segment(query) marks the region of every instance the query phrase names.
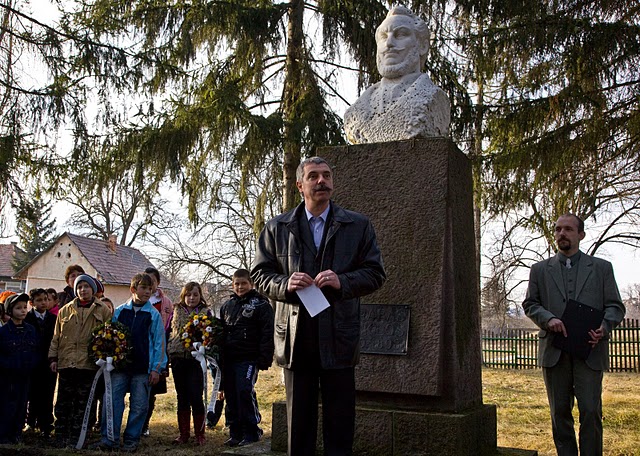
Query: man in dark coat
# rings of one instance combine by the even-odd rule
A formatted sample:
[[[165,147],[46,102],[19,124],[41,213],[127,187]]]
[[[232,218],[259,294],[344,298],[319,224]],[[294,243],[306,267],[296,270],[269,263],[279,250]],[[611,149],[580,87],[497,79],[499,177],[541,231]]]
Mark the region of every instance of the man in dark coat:
[[[380,289],[386,277],[374,230],[368,218],[358,213],[346,210],[332,203],[333,173],[328,163],[320,157],[312,157],[302,162],[296,171],[297,186],[305,201],[298,207],[269,221],[260,235],[252,275],[258,290],[275,302],[275,355],[277,363],[284,368],[288,422],[288,456],[307,456],[315,453],[318,411],[318,395],[321,391],[323,410],[323,438],[325,456],[351,455],[355,422],[355,369],[359,356],[360,318],[360,297]],[[297,293],[310,287],[318,287],[331,305],[312,318]]]

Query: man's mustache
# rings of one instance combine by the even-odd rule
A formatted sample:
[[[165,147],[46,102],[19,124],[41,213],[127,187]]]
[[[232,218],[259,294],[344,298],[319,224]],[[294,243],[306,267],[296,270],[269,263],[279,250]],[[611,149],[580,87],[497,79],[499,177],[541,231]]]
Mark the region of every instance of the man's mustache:
[[[332,188],[328,186],[324,185],[317,185],[319,186],[315,186],[313,189],[314,192],[321,191],[332,191]]]

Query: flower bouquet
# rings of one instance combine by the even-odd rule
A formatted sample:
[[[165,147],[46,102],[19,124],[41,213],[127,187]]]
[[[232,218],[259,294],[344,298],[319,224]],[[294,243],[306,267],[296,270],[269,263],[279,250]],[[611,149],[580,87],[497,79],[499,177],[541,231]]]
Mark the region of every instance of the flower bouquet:
[[[129,355],[131,351],[131,346],[129,328],[118,321],[107,321],[94,329],[92,332],[92,338],[89,347],[89,356],[93,361],[104,360],[108,357],[112,357],[114,367],[121,368],[131,361]]]
[[[206,355],[219,359],[220,347],[222,340],[223,329],[221,320],[206,314],[198,314],[194,313],[190,317],[186,324],[182,327],[181,340],[185,348],[193,350],[193,344],[198,341],[204,346]]]

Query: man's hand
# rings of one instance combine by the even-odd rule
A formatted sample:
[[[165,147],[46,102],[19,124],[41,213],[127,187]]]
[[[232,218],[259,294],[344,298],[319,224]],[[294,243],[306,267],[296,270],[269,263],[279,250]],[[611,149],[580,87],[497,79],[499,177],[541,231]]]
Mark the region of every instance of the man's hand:
[[[291,274],[291,275],[288,281],[287,287],[287,291],[294,292],[298,290],[303,289],[309,286],[314,282],[312,278],[307,274],[303,272],[295,272]]]
[[[560,319],[556,318],[552,318],[548,321],[547,326],[548,330],[552,332],[562,333],[564,337],[567,337],[567,334],[566,329],[563,323]]]
[[[316,285],[320,288],[326,287],[327,286],[331,287],[335,289],[340,289],[341,285],[340,281],[336,273],[331,270],[326,270],[319,273],[316,277],[314,281]]]
[[[56,361],[52,361],[50,364],[50,368],[53,373],[57,373],[57,363]]]
[[[160,374],[158,372],[154,371],[152,371],[149,375],[149,385],[152,386],[156,385],[158,382],[160,378]]]
[[[600,340],[601,339],[605,336],[606,332],[606,331],[603,325],[602,325],[596,330],[590,330],[588,335],[592,338],[589,342],[589,343],[592,347],[592,348],[596,346]]]

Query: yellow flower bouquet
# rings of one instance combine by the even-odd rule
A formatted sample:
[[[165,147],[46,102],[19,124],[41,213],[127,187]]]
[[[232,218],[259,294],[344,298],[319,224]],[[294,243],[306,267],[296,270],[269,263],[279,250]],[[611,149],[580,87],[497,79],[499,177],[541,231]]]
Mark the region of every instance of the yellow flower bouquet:
[[[112,357],[114,367],[119,368],[123,367],[130,361],[129,356],[132,348],[131,346],[129,328],[121,323],[116,321],[107,321],[94,329],[92,332],[92,339],[89,348],[89,356],[94,361],[101,359],[106,360],[107,357]]]
[[[201,314],[193,313],[183,327],[181,333],[181,340],[185,348],[193,350],[193,344],[198,341],[204,346],[205,352],[208,356],[212,356],[218,359],[220,351],[220,345],[222,341],[222,337],[223,329],[221,320],[212,316],[205,314]]]

